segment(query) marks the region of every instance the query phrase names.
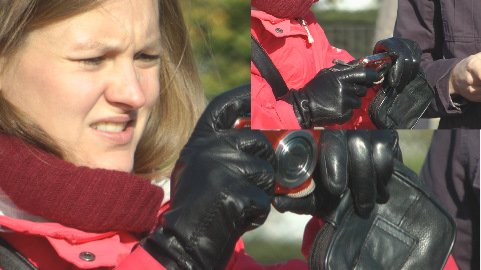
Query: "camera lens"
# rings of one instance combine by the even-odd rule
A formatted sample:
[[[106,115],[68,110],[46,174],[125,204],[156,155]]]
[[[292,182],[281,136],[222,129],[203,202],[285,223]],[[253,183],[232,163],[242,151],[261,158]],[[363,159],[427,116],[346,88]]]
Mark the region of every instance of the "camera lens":
[[[317,156],[317,144],[311,133],[301,130],[291,132],[280,141],[276,151],[279,167],[276,179],[282,186],[290,188],[296,187],[302,184],[309,178],[315,167]]]

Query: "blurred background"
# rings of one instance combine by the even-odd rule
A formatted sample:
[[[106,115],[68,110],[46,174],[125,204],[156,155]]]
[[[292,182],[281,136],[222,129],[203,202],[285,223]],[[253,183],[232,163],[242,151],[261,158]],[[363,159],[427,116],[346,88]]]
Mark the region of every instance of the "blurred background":
[[[185,19],[190,32],[191,42],[204,90],[209,100],[220,93],[240,85],[250,82],[250,57],[251,53],[250,46],[250,1],[244,0],[179,0],[181,1]]]
[[[226,90],[245,83],[250,82],[250,2],[245,0],[181,0],[187,25],[191,36],[191,41],[204,89],[209,100]],[[397,7],[397,0],[321,0],[313,6],[312,10],[332,45],[346,50],[357,58],[372,54],[372,50],[376,41],[382,39],[391,37],[395,22]],[[243,238],[245,242],[247,253],[263,264],[271,264],[291,258],[303,258],[300,249],[304,227],[310,217],[285,213],[281,214],[273,210],[266,223],[258,229],[247,233]],[[402,150],[405,164],[415,172],[419,172],[427,152],[433,131],[424,129],[432,129],[437,128],[437,119],[428,121],[421,120],[413,131],[399,131]]]

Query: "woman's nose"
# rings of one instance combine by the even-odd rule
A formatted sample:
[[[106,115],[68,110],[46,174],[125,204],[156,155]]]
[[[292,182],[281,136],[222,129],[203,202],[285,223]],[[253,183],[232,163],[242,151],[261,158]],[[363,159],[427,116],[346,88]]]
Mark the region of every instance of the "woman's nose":
[[[107,90],[105,92],[105,96],[108,102],[126,110],[134,110],[138,109],[144,105],[146,101],[146,97],[141,85],[141,78],[133,63],[124,63],[124,64],[116,66],[111,73],[110,83]]]

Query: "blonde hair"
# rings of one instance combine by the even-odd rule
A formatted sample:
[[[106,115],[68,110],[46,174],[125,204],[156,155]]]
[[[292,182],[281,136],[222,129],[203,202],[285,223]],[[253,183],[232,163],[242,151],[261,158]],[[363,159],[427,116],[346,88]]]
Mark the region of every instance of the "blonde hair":
[[[161,92],[141,139],[136,149],[133,173],[147,179],[151,179],[161,176],[168,176],[172,168],[180,150],[188,138],[194,125],[205,106],[205,99],[191,49],[188,34],[178,0],[159,0],[160,19],[159,23],[162,41],[162,64],[160,77]],[[7,61],[12,58],[22,45],[27,34],[31,31],[54,22],[92,9],[100,5],[104,1],[98,0],[84,0],[80,1],[72,0],[20,0],[8,1],[0,0],[0,56]],[[64,150],[54,140],[23,112],[16,108],[3,97],[0,90],[0,131],[20,138],[43,149],[65,160],[70,160]]]

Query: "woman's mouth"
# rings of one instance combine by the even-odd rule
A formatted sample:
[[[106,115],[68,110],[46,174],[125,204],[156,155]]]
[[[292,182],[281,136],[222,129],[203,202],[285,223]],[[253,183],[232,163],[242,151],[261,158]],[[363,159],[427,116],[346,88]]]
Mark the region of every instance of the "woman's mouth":
[[[108,140],[108,141],[112,142],[117,145],[124,145],[129,143],[132,141],[134,134],[134,120],[129,121],[119,122],[98,122],[90,126],[96,135]]]
[[[100,131],[111,132],[120,132],[124,131],[127,125],[127,122],[120,123],[104,122],[100,122],[91,126],[92,128]]]

